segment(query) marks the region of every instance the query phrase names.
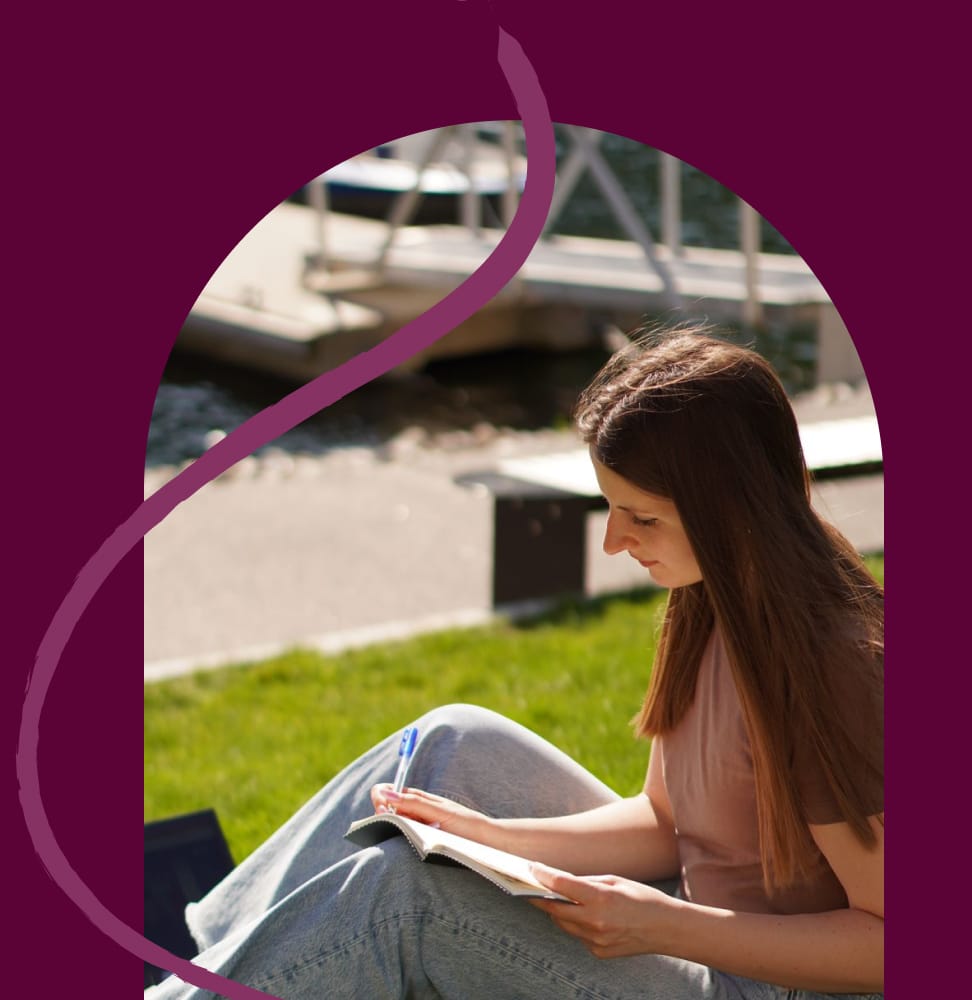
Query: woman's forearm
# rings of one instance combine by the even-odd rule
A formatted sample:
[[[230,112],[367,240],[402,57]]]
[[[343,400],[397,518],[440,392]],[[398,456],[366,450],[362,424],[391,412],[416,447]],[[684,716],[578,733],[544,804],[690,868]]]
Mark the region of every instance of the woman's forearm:
[[[678,874],[679,868],[674,831],[664,818],[657,815],[646,794],[638,794],[579,814],[543,819],[503,819],[490,821],[489,843],[499,848],[580,875],[613,874],[641,881],[669,878]]]
[[[863,910],[847,909],[814,914],[778,915],[743,913],[695,905],[681,900],[672,900],[671,939],[655,945],[652,949],[712,966],[723,971],[788,987],[825,992],[849,992],[862,993],[883,991],[883,919]]]
[[[415,789],[395,793],[389,785],[377,785],[371,792],[376,810],[392,807],[399,813],[479,842],[577,875],[612,874],[640,881],[669,878],[678,874],[679,866],[674,828],[664,812],[653,807],[652,801],[646,793],[614,801],[589,811],[556,817],[516,819],[493,818],[438,795]]]

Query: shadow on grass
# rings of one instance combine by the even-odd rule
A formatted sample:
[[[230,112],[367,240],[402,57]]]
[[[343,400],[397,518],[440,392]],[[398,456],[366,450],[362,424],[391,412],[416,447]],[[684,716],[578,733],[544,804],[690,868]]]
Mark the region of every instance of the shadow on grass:
[[[667,592],[653,587],[646,587],[617,592],[593,597],[570,595],[555,599],[549,606],[516,618],[511,624],[513,628],[524,631],[553,626],[578,625],[604,618],[608,609],[623,602],[634,607],[648,607],[655,604],[659,605],[666,600]]]

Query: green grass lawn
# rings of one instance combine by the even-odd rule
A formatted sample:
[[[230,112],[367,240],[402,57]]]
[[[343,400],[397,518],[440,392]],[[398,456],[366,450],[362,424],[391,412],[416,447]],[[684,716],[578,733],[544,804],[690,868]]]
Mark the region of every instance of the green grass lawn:
[[[261,662],[205,672],[145,686],[145,821],[212,806],[217,811],[235,860],[241,860],[335,773],[364,750],[436,705],[465,701],[497,710],[551,740],[621,794],[632,794],[641,787],[648,755],[647,745],[634,739],[630,723],[646,690],[664,592],[651,590],[582,604],[567,604],[531,622],[445,632],[332,656],[298,650]],[[874,573],[883,579],[883,558],[871,562]]]

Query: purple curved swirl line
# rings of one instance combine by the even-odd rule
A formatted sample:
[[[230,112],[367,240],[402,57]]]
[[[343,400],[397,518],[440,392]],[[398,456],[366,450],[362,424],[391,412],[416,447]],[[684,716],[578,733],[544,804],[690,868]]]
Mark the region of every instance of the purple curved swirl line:
[[[498,61],[516,102],[528,143],[529,155],[527,182],[515,216],[497,247],[472,275],[433,307],[375,347],[312,381],[245,422],[146,500],[103,543],[84,566],[57,611],[39,647],[27,685],[17,753],[17,771],[21,806],[35,850],[52,879],[97,927],[126,950],[192,984],[236,1000],[272,996],[213,973],[154,944],[107,909],[73,869],[54,836],[40,794],[37,754],[40,716],[46,694],[64,648],[83,612],[108,576],[129,551],[177,505],[242,458],[350,392],[394,368],[440,338],[496,295],[521,267],[541,235],[550,206],[555,180],[555,147],[551,119],[536,74],[518,42],[499,27]]]

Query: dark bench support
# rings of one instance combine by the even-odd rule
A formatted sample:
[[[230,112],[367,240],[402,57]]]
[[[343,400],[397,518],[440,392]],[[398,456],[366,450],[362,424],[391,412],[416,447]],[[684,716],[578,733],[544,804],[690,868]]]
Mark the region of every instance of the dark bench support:
[[[460,485],[485,487],[493,497],[493,566],[492,599],[494,606],[567,595],[584,594],[586,581],[586,518],[590,511],[605,506],[603,498],[587,496],[488,471],[460,476],[456,480]]]
[[[144,934],[146,938],[182,958],[192,958],[198,952],[183,918],[186,904],[199,899],[233,869],[234,863],[215,811],[209,809],[144,824]],[[160,982],[167,973],[145,962],[145,987]]]

